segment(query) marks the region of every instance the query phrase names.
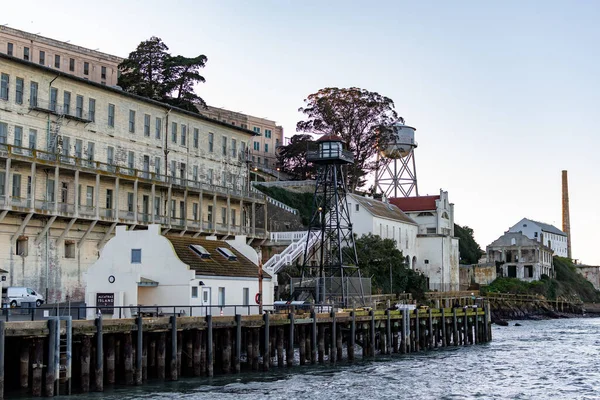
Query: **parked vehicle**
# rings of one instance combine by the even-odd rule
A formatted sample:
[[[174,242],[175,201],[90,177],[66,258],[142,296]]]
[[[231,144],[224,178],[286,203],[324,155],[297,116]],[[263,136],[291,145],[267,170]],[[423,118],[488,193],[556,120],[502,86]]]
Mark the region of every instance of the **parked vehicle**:
[[[24,301],[25,302],[35,303],[37,307],[41,306],[44,302],[44,298],[41,294],[30,288],[24,287],[7,287],[2,289],[2,303],[10,304],[10,307],[20,307]]]

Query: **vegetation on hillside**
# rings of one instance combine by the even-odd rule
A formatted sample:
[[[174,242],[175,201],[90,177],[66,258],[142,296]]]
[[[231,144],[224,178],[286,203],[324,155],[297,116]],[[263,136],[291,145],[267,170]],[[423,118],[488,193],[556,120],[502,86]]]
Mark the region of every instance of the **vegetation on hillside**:
[[[576,271],[576,268],[570,259],[561,257],[554,257],[554,267],[556,274],[556,278],[551,278],[545,275],[539,281],[527,282],[514,278],[508,278],[504,277],[498,278],[487,287],[482,287],[482,293],[489,292],[523,294],[529,294],[542,295],[550,300],[562,299],[569,300],[580,300],[584,302],[600,302],[600,291],[595,290],[592,284]]]
[[[480,258],[482,253],[482,250],[479,245],[474,238],[474,230],[466,226],[462,227],[458,224],[454,224],[454,233],[455,237],[459,238],[459,246],[460,264],[476,264]]]
[[[308,226],[313,210],[312,211],[314,194],[312,193],[303,193],[293,192],[277,187],[268,187],[261,185],[257,185],[256,188],[265,194],[289,206],[298,209],[303,225]]]

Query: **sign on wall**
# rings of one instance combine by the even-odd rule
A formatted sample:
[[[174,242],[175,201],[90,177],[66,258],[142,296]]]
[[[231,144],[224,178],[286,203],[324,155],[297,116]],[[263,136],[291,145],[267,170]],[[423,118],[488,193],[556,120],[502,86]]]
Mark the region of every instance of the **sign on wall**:
[[[114,293],[96,293],[96,305],[99,309],[102,314],[114,314]]]

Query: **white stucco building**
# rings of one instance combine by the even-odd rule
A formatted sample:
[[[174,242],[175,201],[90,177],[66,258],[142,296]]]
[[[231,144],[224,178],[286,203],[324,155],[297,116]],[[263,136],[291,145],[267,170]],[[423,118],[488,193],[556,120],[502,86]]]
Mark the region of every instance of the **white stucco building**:
[[[567,244],[567,234],[552,225],[532,220],[524,217],[521,221],[509,228],[508,232],[520,232],[529,238],[537,241],[552,249],[554,251],[554,255],[562,257],[568,257]]]
[[[449,291],[459,290],[459,240],[454,235],[454,205],[448,201],[448,191],[440,190],[440,194],[436,196],[423,196],[399,198],[391,198],[390,202],[395,205],[418,224],[418,232],[416,236],[417,250],[417,257],[412,267],[421,271],[429,278],[429,286],[430,290]]]
[[[399,208],[392,204],[373,199],[352,194],[348,194],[347,199],[350,216],[353,226],[353,231],[358,237],[371,233],[379,236],[384,239],[391,239],[395,241],[397,249],[401,251],[406,259],[407,266],[414,269],[417,258],[417,233],[419,228],[418,224],[405,214]]]
[[[258,267],[258,255],[241,240],[224,241],[180,236],[163,236],[160,232],[160,225],[149,225],[147,230],[127,230],[125,226],[117,226],[115,237],[108,241],[97,260],[89,269],[86,275],[86,306],[104,306],[112,300],[113,306],[138,306],[151,307],[155,305],[177,306],[177,312],[182,310],[189,316],[189,306],[212,306],[212,308],[192,308],[192,315],[205,315],[206,311],[218,315],[248,314],[248,308],[238,307],[236,311],[232,306],[252,306],[250,313],[258,313],[255,298],[259,290]],[[273,304],[273,284],[270,276],[265,272],[262,285],[264,304]],[[95,310],[88,310],[88,318],[93,318]],[[163,313],[172,312],[173,308],[164,307]],[[115,307],[113,317],[118,317],[119,313]],[[122,317],[128,317],[132,313],[124,312]]]

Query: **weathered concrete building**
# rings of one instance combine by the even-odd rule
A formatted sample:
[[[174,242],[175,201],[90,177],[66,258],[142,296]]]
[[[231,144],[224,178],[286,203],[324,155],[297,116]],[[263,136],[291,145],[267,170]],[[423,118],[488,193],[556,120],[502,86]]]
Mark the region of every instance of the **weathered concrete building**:
[[[591,282],[596,290],[600,290],[600,266],[594,266],[579,264],[575,264],[576,271],[583,276],[590,282]]]
[[[0,53],[1,53],[44,66],[60,72],[71,74],[90,81],[110,86],[116,86],[119,74],[118,66],[122,60],[121,58],[94,50],[19,30],[6,26],[0,26]]]
[[[492,263],[501,262],[502,277],[512,277],[527,281],[540,280],[542,275],[553,276],[553,264],[552,262],[553,250],[534,239],[529,238],[520,232],[507,232],[489,245],[486,248],[488,262]]]
[[[99,305],[98,297],[110,300],[113,306],[146,306],[161,305],[181,306],[175,311],[198,316],[214,313],[226,315],[258,313],[256,295],[259,291],[258,254],[243,241],[225,241],[207,238],[172,235],[161,236],[160,225],[150,225],[147,230],[127,230],[126,226],[117,227],[115,236],[104,247],[98,260],[90,267],[86,277],[86,305],[91,306]],[[264,273],[262,285],[262,294],[265,304],[273,304],[273,284],[269,275]],[[131,310],[126,310],[120,314],[124,317],[131,317]],[[88,309],[88,318],[94,318],[94,309]],[[164,307],[163,312],[173,312],[173,307]],[[114,309],[114,316],[119,316],[119,311]],[[191,309],[184,306],[200,306]],[[243,306],[234,308],[230,306]]]
[[[111,237],[116,226],[123,223],[132,229],[160,222],[164,233],[194,236],[216,234],[222,237],[244,233],[251,239],[267,237],[265,230],[256,227],[256,209],[265,205],[264,196],[249,190],[248,168],[243,155],[256,134],[252,131],[137,96],[20,58],[0,54],[0,247],[0,268],[9,271],[6,284],[32,287],[44,293],[49,302],[63,300],[68,296],[74,300],[82,300],[84,295],[83,273],[98,257],[99,251]]]

